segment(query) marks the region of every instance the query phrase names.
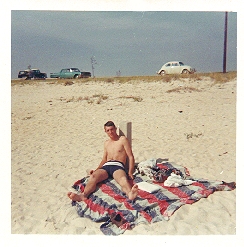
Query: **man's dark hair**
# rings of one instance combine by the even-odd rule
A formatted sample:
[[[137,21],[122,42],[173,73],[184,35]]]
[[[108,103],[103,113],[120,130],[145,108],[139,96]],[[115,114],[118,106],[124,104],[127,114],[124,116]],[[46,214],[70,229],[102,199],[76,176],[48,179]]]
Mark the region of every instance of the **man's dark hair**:
[[[104,126],[105,127],[113,126],[116,127],[113,121],[109,121],[105,123]]]

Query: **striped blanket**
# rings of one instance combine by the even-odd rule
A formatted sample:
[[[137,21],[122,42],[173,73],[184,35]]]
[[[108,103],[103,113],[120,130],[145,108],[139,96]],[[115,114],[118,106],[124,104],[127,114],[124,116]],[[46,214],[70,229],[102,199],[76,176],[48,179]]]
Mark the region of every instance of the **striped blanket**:
[[[165,187],[163,181],[162,183],[149,181],[161,187],[157,192],[149,193],[139,189],[138,197],[132,201],[127,198],[124,193],[120,190],[120,186],[116,183],[114,179],[108,179],[97,186],[97,190],[84,202],[72,202],[72,205],[76,207],[77,212],[79,216],[88,218],[95,222],[102,222],[100,229],[106,235],[118,235],[123,233],[127,230],[131,229],[140,223],[151,223],[169,219],[172,214],[184,204],[191,204],[201,199],[207,197],[215,191],[226,191],[235,189],[235,182],[229,183],[221,181],[212,181],[201,179],[192,178],[186,168],[170,162],[156,164],[159,170],[165,171],[173,169],[179,172],[184,179],[189,179],[194,180],[192,184],[186,186],[174,187]],[[83,191],[88,180],[88,176],[83,179],[76,181],[72,187],[78,192]],[[138,173],[133,181],[130,180],[131,184],[138,183],[144,181],[148,182],[148,178]]]

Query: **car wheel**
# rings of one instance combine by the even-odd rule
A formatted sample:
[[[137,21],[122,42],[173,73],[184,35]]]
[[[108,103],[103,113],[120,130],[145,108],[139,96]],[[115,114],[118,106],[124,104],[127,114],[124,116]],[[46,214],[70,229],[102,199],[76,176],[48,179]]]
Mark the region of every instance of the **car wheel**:
[[[74,78],[77,79],[79,78],[79,75],[75,75]]]
[[[189,71],[186,69],[185,68],[182,72],[182,74],[189,74]]]
[[[164,70],[163,69],[160,73],[161,76],[164,76],[166,74]]]

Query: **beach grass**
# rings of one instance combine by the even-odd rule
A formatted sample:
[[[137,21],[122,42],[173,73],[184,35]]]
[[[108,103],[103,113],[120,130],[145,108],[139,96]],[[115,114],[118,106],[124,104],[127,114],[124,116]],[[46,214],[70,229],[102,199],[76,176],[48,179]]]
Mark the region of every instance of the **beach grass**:
[[[238,76],[236,71],[232,71],[227,73],[217,72],[202,73],[186,74],[179,74],[159,76],[160,75],[150,76],[132,76],[110,77],[98,77],[92,78],[70,79],[56,79],[48,78],[45,80],[33,80],[15,79],[11,80],[11,85],[28,85],[41,83],[45,82],[49,84],[60,84],[66,86],[70,86],[75,83],[86,83],[95,82],[118,83],[136,83],[139,81],[147,83],[152,82],[158,81],[162,82],[167,83],[178,80],[184,80],[188,79],[190,81],[201,81],[205,79],[209,79],[210,78],[213,84],[222,84],[234,79]]]

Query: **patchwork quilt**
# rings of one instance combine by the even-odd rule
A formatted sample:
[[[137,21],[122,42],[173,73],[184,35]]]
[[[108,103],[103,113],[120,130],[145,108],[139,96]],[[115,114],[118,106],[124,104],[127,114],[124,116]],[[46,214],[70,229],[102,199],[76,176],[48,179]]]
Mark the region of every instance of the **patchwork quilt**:
[[[158,185],[160,189],[152,193],[139,189],[138,197],[133,201],[128,199],[125,194],[121,191],[119,186],[114,179],[108,179],[97,185],[96,191],[90,195],[86,201],[78,202],[72,202],[72,204],[76,209],[79,216],[88,218],[95,222],[101,222],[100,230],[106,235],[118,235],[122,234],[127,230],[131,229],[140,223],[148,224],[164,220],[168,221],[171,215],[183,205],[195,203],[202,198],[207,198],[208,196],[216,191],[229,191],[235,189],[235,182],[227,183],[223,181],[211,181],[204,179],[200,179],[192,178],[186,168],[171,162],[165,162],[161,163],[157,162],[155,167],[158,175],[160,172],[165,175],[159,182],[154,180],[149,180],[147,176],[140,174],[139,172],[135,174],[134,181],[130,180],[131,185],[141,182],[147,182]],[[176,187],[169,187],[164,185],[163,181],[165,181],[170,174],[168,171],[172,172],[173,171],[180,175],[183,179],[192,180],[192,184]],[[83,191],[89,178],[90,177],[84,177],[74,183],[73,188],[78,193]]]

